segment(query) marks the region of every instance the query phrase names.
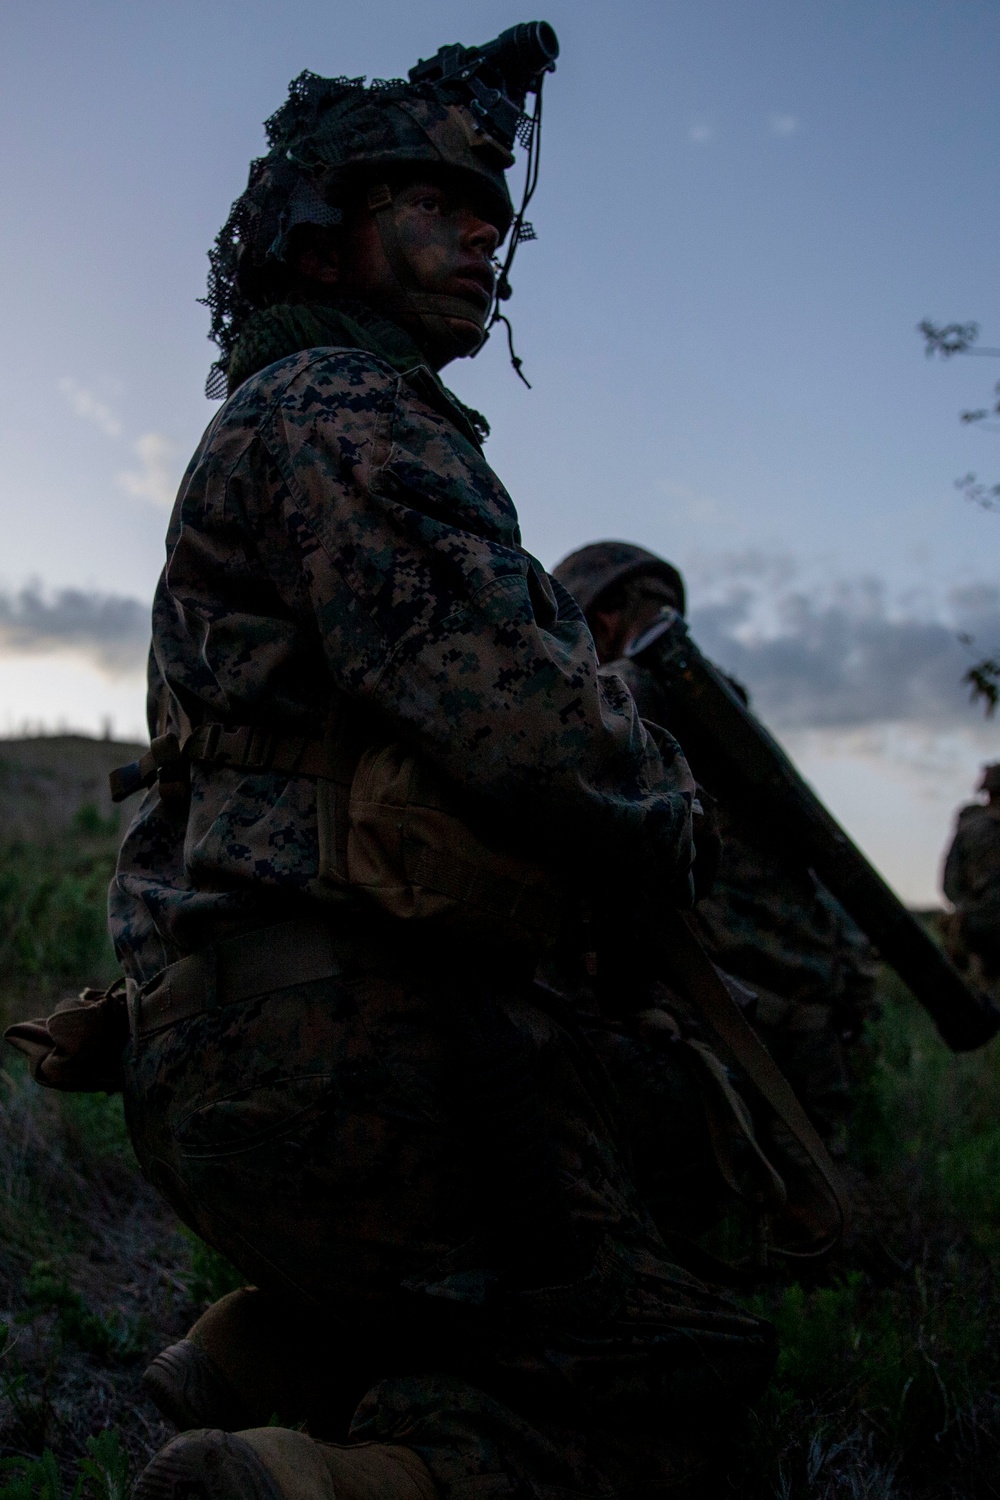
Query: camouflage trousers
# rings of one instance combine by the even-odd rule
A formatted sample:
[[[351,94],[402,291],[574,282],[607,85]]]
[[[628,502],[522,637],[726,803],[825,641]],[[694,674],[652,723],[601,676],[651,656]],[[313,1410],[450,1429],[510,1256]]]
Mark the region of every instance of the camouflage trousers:
[[[231,1259],[245,1277],[288,1303],[300,1323],[313,1324],[333,1377],[325,1412],[309,1420],[317,1436],[402,1442],[421,1453],[446,1497],[496,1492],[543,1496],[681,1494],[765,1384],[774,1359],[773,1332],[671,1263],[625,1168],[628,1148],[600,1062],[572,1024],[528,981],[488,986],[480,978],[393,971],[385,969],[307,984],[203,1012],[145,1038],[127,1053],[125,1096],[130,1131],[143,1171],[193,1229]]]

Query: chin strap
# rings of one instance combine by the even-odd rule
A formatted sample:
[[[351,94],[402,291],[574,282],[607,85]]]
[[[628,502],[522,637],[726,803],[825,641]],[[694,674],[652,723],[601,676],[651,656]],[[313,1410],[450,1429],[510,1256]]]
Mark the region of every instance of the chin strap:
[[[374,186],[369,192],[367,202],[374,219],[382,247],[399,290],[399,298],[394,307],[387,306],[386,311],[418,319],[434,337],[436,343],[453,347],[457,356],[476,354],[489,336],[485,326],[485,313],[480,317],[466,300],[445,294],[424,291],[417,285],[413,271],[400,245],[393,214],[393,196],[387,184],[383,183]],[[468,331],[468,337],[464,338],[449,320],[458,320]]]
[[[519,135],[522,145],[526,146],[528,157],[521,203],[509,232],[507,250],[503,263],[499,266],[492,314],[487,325],[487,338],[490,329],[498,322],[503,324],[506,330],[510,362],[519,379],[530,389],[532,384],[523,373],[523,361],[515,352],[512,326],[509,318],[501,310],[501,303],[508,301],[512,294],[510,272],[520,243],[537,238],[533,225],[524,216],[537,186],[539,173],[542,112],[542,92],[545,76],[544,72],[538,75],[534,111],[531,119],[523,119]]]

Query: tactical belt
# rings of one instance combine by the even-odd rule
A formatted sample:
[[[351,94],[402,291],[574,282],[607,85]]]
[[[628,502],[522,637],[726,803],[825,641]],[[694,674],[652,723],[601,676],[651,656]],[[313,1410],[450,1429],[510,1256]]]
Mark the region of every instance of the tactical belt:
[[[362,972],[377,965],[380,955],[376,942],[363,938],[337,936],[326,923],[315,919],[294,919],[229,938],[167,966],[143,986],[128,980],[127,993],[131,1037],[135,1045],[160,1031],[208,1011],[309,982]]]
[[[181,740],[174,732],[153,738],[149,751],[138,760],[112,771],[109,778],[112,800],[117,804],[142,788],[148,789],[156,782],[171,784],[184,781],[189,763],[198,761],[209,762],[217,766],[250,771],[275,771],[279,773],[318,776],[334,774],[328,742],[315,738],[274,734],[255,726],[244,726],[230,731],[217,722],[197,727]]]

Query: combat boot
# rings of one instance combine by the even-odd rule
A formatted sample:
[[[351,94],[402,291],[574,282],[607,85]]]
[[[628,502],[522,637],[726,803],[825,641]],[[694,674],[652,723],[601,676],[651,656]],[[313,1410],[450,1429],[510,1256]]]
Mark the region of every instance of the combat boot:
[[[439,1500],[439,1493],[429,1470],[417,1453],[408,1447],[379,1443],[364,1443],[347,1446],[319,1443],[300,1432],[272,1426],[235,1433],[207,1429],[184,1433],[167,1444],[140,1475],[133,1490],[133,1500]]]
[[[216,1428],[231,1432],[265,1425],[276,1416],[292,1426],[306,1415],[306,1397],[303,1387],[311,1363],[302,1345],[307,1330],[298,1327],[295,1311],[273,1296],[252,1287],[244,1287],[218,1300],[196,1321],[184,1339],[163,1350],[143,1374],[143,1385],[159,1409],[181,1432],[196,1428]]]

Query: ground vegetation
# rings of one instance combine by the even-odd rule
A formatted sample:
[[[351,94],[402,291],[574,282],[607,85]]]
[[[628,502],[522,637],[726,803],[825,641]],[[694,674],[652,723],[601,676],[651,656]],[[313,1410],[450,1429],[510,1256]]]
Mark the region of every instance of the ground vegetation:
[[[979,1499],[1000,1493],[1000,1050],[953,1057],[900,985],[887,973],[880,982],[882,1014],[856,1052],[856,1095],[851,1168],[865,1204],[851,1242],[835,1265],[806,1279],[778,1281],[746,1295],[779,1327],[783,1350],[774,1386],[751,1420],[729,1477],[736,1500]],[[9,1055],[0,1074],[0,1500],[120,1500],[139,1466],[170,1434],[141,1391],[140,1374],[149,1355],[181,1334],[201,1309],[237,1282],[232,1268],[183,1229],[142,1180],[128,1144],[119,1097],[57,1094],[37,1088]],[[103,900],[118,835],[111,819],[85,805],[56,836],[0,846],[0,917],[8,937],[0,962],[0,989],[7,1018],[40,1012],[39,1002],[110,977],[114,965],[104,937]]]

